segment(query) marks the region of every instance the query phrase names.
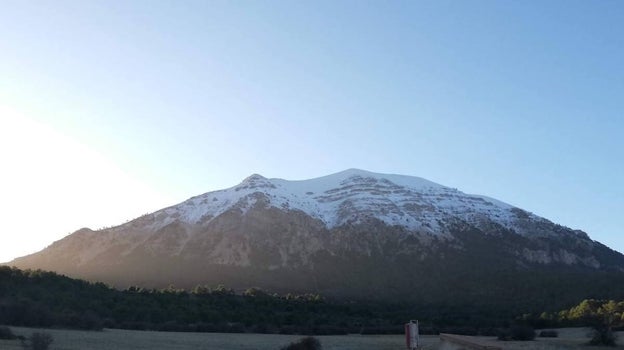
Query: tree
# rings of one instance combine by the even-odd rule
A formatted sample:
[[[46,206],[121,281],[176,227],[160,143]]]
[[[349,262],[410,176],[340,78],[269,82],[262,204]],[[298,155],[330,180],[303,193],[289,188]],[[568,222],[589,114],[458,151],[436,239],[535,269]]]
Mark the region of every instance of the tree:
[[[259,288],[255,287],[251,287],[244,291],[242,295],[244,296],[251,297],[267,297],[268,295],[266,292]]]
[[[281,348],[281,350],[321,350],[322,348],[320,343],[316,338],[312,337],[305,337],[296,342],[291,343],[287,346]]]
[[[584,300],[578,305],[569,310],[566,316],[569,320],[578,321],[590,326],[594,329],[594,333],[590,343],[592,345],[600,345],[615,346],[616,337],[613,331],[613,327],[618,327],[624,325],[624,302],[616,302],[612,300],[591,300]]]
[[[30,345],[26,348],[34,350],[47,350],[53,341],[53,336],[48,333],[40,332],[36,332],[31,335],[30,339]]]
[[[624,302],[617,303],[614,301],[610,300],[599,306],[593,315],[594,320],[593,325],[594,331],[594,335],[590,343],[593,345],[600,345],[615,346],[616,336],[612,328],[620,326],[624,323],[622,317],[624,313]]]
[[[13,340],[17,338],[10,328],[5,326],[0,326],[0,339],[9,340]]]

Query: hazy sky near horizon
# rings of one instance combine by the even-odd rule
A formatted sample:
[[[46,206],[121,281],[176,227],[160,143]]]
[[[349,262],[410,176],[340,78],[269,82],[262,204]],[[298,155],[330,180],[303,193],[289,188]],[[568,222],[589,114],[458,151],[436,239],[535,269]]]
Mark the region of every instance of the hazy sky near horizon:
[[[184,1],[36,1],[5,0],[0,3],[0,211],[2,215],[0,262],[34,252],[82,227],[97,228],[114,225],[205,192],[233,186],[252,173],[288,179],[308,179],[351,168],[418,176],[468,192],[494,197],[569,227],[585,230],[594,239],[624,253],[624,2],[618,1]]]

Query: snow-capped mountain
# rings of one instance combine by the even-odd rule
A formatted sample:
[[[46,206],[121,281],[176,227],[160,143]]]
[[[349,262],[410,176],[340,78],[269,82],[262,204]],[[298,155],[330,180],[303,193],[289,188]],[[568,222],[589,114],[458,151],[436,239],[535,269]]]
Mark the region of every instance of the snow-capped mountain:
[[[314,290],[332,294],[345,294],[380,295],[432,284],[430,273],[434,269],[434,275],[464,273],[478,271],[495,273],[508,270],[529,271],[555,267],[575,271],[620,271],[624,269],[624,256],[590,239],[585,233],[561,226],[516,207],[488,197],[472,195],[416,177],[372,173],[354,168],[335,174],[305,181],[290,181],[253,175],[232,188],[206,193],[115,227],[96,231],[81,229],[35,254],[17,259],[11,263],[19,267],[48,269],[78,277],[102,280],[120,286],[131,284],[190,286],[222,283],[241,288],[255,285],[276,290]],[[407,275],[415,275],[413,282],[397,281]]]
[[[477,224],[485,220],[491,220],[505,227],[516,230],[521,234],[532,234],[521,227],[518,214],[513,211],[518,209],[497,200],[481,196],[467,195],[455,189],[449,188],[420,178],[407,176],[378,174],[356,169],[351,169],[339,173],[311,180],[297,181],[290,181],[279,179],[268,179],[256,174],[247,178],[239,185],[229,189],[204,194],[190,199],[180,204],[155,213],[155,220],[152,229],[157,229],[176,221],[192,225],[208,222],[226,211],[235,207],[244,212],[255,205],[261,195],[266,205],[284,210],[297,210],[323,222],[328,229],[367,218],[376,218],[389,225],[398,225],[415,232],[438,234],[449,233],[440,225],[451,218]],[[521,218],[525,219],[540,220],[536,216],[527,213]]]

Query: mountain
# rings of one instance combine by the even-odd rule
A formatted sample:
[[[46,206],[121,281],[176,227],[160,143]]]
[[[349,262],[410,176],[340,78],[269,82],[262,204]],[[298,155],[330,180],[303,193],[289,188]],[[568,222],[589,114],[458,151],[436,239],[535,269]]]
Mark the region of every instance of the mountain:
[[[232,188],[206,193],[115,227],[95,231],[83,228],[56,242],[40,252],[14,260],[9,264],[22,268],[41,268],[81,278],[102,281],[121,287],[132,285],[164,287],[170,284],[188,288],[201,284],[222,284],[238,289],[255,286],[280,292],[314,292],[330,296],[442,303],[451,300],[460,304],[485,305],[534,305],[542,308],[567,306],[587,297],[623,298],[624,256],[593,240],[586,233],[562,226],[524,210],[491,198],[469,194],[416,177],[383,174],[351,169],[335,174],[305,181],[290,181],[253,175]]]

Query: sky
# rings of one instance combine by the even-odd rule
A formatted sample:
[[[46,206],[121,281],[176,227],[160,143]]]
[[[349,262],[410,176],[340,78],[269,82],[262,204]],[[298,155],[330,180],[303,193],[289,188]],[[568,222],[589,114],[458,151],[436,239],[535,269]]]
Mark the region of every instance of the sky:
[[[309,179],[352,168],[422,177],[465,192],[497,198],[563,225],[587,232],[592,238],[624,253],[624,2],[616,0],[591,1],[458,1],[241,1],[97,1],[38,1],[4,0],[0,4],[0,172],[0,262],[35,252],[83,226],[95,229],[116,225],[205,192],[231,187],[253,173],[292,180]]]

